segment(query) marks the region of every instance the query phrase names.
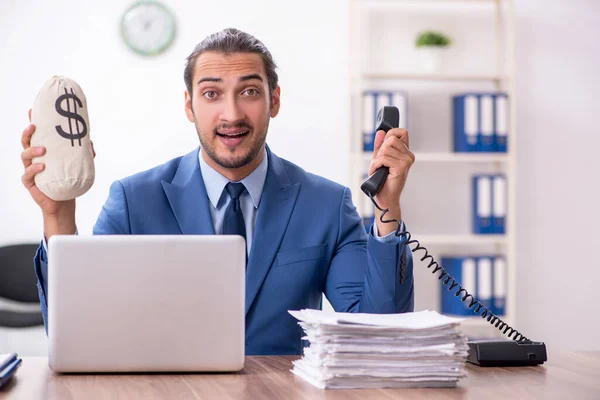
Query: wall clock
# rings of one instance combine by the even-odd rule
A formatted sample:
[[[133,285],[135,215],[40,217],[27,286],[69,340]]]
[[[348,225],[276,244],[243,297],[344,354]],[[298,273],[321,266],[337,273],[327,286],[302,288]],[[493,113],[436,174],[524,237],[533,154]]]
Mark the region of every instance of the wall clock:
[[[158,55],[164,51],[171,45],[174,40],[176,32],[176,22],[174,14],[165,6],[160,1],[147,1],[143,0],[135,3],[124,12],[121,21],[121,35],[127,46],[136,53],[146,56]]]

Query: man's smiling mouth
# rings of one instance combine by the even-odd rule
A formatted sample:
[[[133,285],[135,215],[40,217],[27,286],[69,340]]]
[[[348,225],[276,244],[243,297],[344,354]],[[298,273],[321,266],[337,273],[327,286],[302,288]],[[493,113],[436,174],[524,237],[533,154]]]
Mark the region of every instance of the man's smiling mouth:
[[[228,138],[238,138],[246,135],[250,132],[248,131],[241,131],[243,132],[229,133],[223,133],[217,132],[217,135],[221,137]]]

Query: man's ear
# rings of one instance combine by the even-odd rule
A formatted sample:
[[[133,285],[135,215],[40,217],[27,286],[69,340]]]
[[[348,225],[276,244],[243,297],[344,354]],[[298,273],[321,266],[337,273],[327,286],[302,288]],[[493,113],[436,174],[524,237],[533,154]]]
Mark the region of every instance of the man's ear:
[[[272,97],[272,103],[270,113],[271,118],[273,118],[277,116],[280,108],[280,86],[278,86],[273,90]]]
[[[195,117],[192,106],[192,98],[189,94],[187,90],[185,92],[185,110],[187,117],[190,122],[195,122]]]

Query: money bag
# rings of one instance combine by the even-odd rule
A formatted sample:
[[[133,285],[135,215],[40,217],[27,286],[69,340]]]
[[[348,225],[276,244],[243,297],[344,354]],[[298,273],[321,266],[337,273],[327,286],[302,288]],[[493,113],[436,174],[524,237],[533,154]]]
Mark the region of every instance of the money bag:
[[[35,100],[31,113],[31,121],[35,126],[35,131],[31,139],[31,146],[43,146],[47,149],[44,155],[33,159],[34,163],[42,161],[45,165],[45,169],[35,175],[35,183],[42,193],[56,201],[70,200],[80,196],[87,192],[94,183],[95,175],[94,159],[90,139],[90,126],[86,98],[81,88],[74,80],[61,76],[54,76],[42,87]]]

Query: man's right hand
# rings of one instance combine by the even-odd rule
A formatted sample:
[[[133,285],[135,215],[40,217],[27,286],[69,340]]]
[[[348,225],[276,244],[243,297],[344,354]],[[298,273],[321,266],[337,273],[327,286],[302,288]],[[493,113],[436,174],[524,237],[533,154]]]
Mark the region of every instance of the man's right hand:
[[[40,191],[35,182],[35,175],[43,171],[46,166],[42,163],[33,163],[32,159],[43,155],[47,150],[43,147],[31,147],[30,143],[32,135],[35,131],[35,125],[31,124],[23,131],[21,139],[23,149],[21,156],[24,168],[24,173],[22,177],[22,183],[29,192],[33,199],[40,207],[42,211],[44,223],[44,233],[47,240],[54,234],[73,234],[76,232],[75,215],[75,199],[64,201],[57,201],[53,200]],[[29,112],[29,119],[31,122],[31,109]]]

